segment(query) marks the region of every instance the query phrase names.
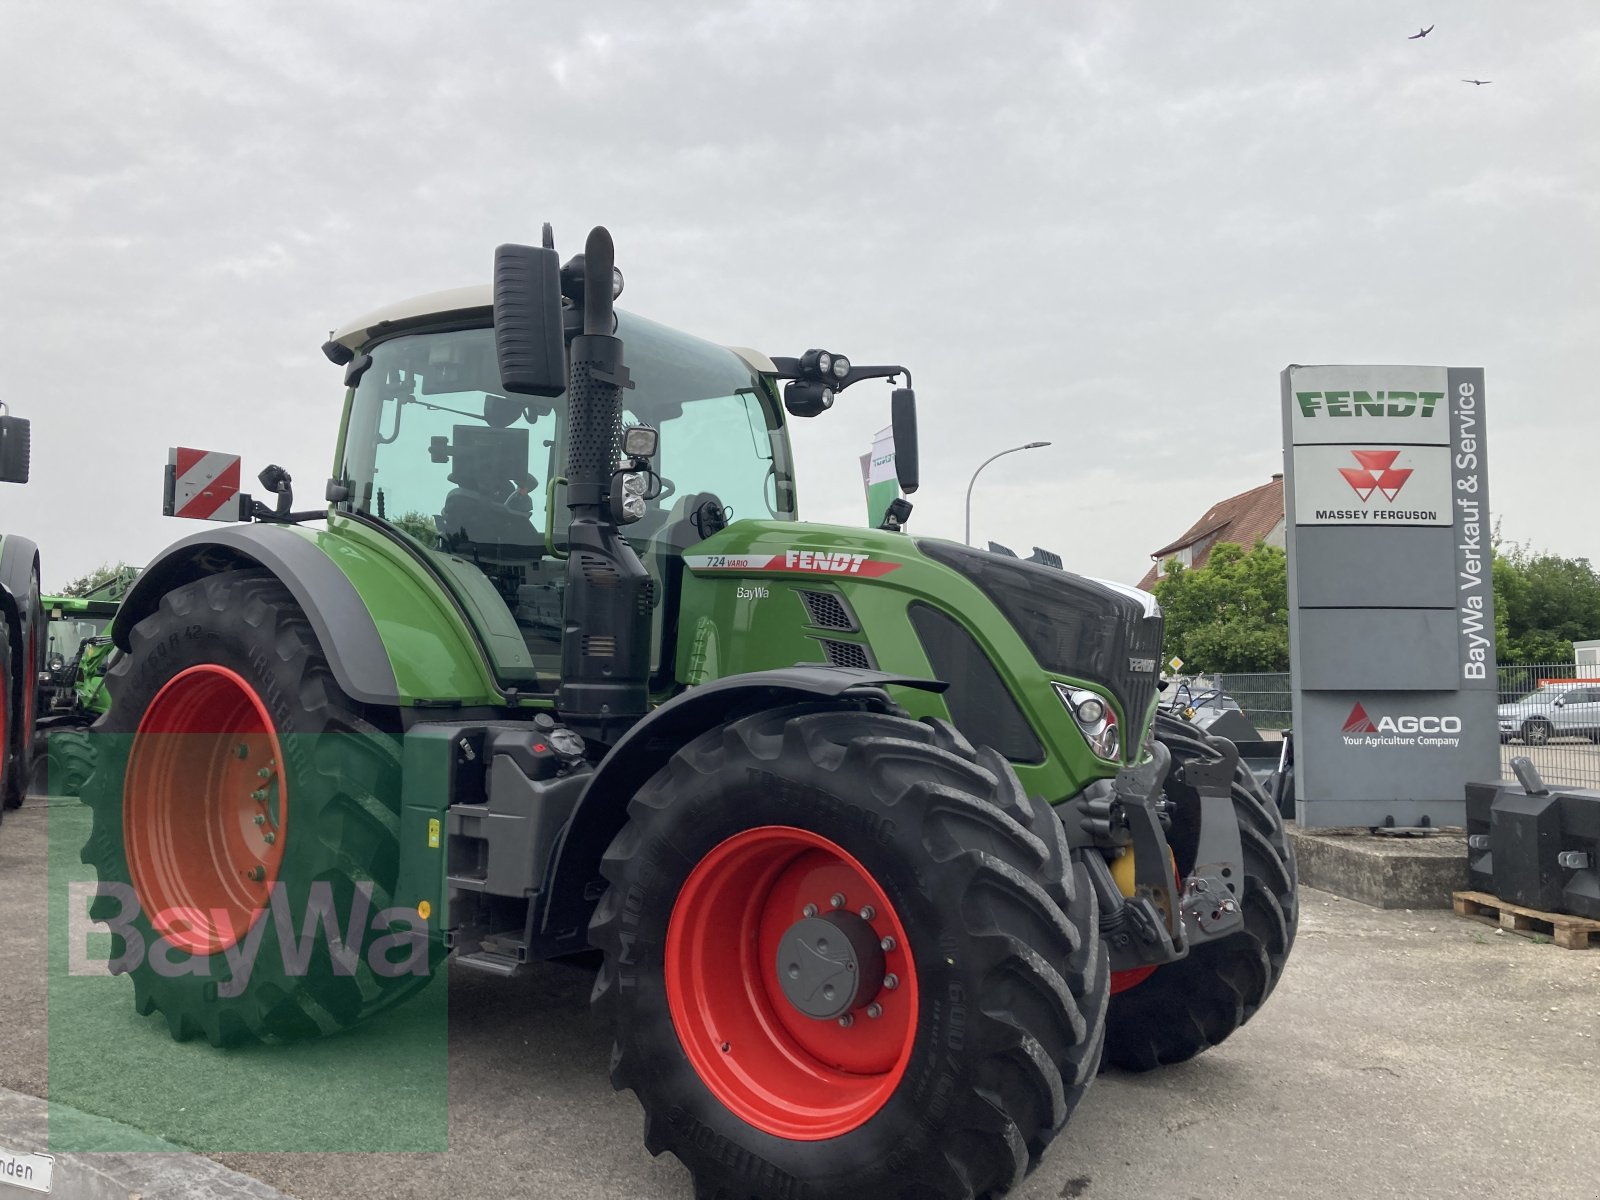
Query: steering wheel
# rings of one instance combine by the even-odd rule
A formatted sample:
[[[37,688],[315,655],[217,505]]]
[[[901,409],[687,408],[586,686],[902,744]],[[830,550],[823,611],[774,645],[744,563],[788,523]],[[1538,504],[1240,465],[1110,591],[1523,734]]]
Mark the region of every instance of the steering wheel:
[[[532,514],[533,504],[529,491],[537,486],[537,481],[530,475],[525,477],[525,484],[519,484],[517,480],[508,478],[506,482],[512,487],[510,493],[502,503],[505,510],[522,515]]]

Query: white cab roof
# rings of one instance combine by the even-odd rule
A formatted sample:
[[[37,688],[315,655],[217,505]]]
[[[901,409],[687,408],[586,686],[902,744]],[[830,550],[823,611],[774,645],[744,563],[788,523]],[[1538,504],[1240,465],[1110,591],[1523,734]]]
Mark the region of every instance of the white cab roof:
[[[357,351],[382,326],[426,317],[491,309],[493,304],[492,288],[487,283],[433,292],[388,304],[340,327],[333,332],[331,340]],[[775,375],[777,369],[770,357],[760,351],[742,347],[727,348],[760,374]]]

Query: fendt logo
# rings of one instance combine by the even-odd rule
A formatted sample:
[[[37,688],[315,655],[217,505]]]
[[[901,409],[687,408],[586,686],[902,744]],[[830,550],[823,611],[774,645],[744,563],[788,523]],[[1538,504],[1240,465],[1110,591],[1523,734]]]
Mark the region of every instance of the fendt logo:
[[[1453,715],[1386,715],[1373,719],[1367,712],[1363,704],[1358,701],[1353,706],[1343,726],[1342,734],[1345,745],[1385,746],[1389,745],[1412,746],[1458,746],[1463,726],[1461,717]]]
[[[1296,391],[1295,396],[1302,415],[1308,419],[1323,415],[1330,417],[1432,417],[1444,392],[1392,391]]]
[[[1413,468],[1396,468],[1394,464],[1401,453],[1397,450],[1372,450],[1352,449],[1351,453],[1360,465],[1356,467],[1340,467],[1340,473],[1365,505],[1375,491],[1380,492],[1389,502],[1393,502],[1413,472]]]

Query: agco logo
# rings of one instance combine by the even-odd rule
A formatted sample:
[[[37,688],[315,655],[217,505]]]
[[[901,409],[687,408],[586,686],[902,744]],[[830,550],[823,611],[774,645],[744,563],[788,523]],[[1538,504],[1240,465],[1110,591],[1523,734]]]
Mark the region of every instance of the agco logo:
[[[1340,467],[1339,472],[1365,505],[1376,489],[1392,504],[1413,472],[1413,468],[1396,468],[1394,464],[1400,455],[1399,450],[1374,450],[1352,449],[1351,453],[1360,465],[1356,467]]]
[[[1348,740],[1370,744],[1401,744],[1456,745],[1460,740],[1456,737],[1436,737],[1423,735],[1460,735],[1463,727],[1461,717],[1452,715],[1416,715],[1380,716],[1374,721],[1361,702],[1355,702],[1341,730]]]
[[[1312,418],[1324,413],[1327,417],[1416,417],[1431,418],[1444,392],[1386,391],[1357,391],[1295,392],[1302,416]]]

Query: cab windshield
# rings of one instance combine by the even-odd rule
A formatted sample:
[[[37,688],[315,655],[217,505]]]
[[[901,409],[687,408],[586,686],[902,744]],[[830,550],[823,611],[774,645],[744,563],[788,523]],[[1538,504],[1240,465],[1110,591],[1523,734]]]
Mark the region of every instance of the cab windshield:
[[[371,362],[354,391],[343,446],[342,479],[352,490],[351,506],[392,526],[433,557],[448,580],[463,561],[482,573],[509,612],[542,680],[558,671],[568,514],[562,479],[566,458],[566,400],[509,395],[500,389],[493,330],[486,327],[399,335],[370,348]],[[617,326],[634,387],[624,393],[624,422],[649,424],[660,430],[660,449],[653,462],[663,486],[641,520],[622,529],[665,593],[675,579],[672,561],[718,526],[710,511],[729,523],[745,518],[794,519],[794,488],[781,417],[767,383],[731,351],[621,312]],[[660,664],[662,614],[658,601],[656,650]]]

